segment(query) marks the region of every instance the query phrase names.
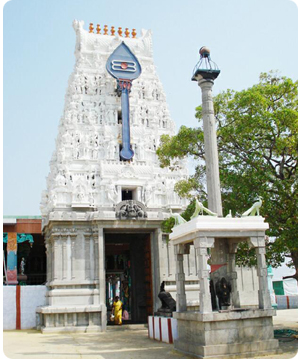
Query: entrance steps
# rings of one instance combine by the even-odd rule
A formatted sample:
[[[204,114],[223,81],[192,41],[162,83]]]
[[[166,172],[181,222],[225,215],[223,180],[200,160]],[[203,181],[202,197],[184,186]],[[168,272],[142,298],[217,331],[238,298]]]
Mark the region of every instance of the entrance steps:
[[[148,326],[147,324],[125,324],[121,325],[107,325],[106,331],[117,331],[134,330],[147,330]]]

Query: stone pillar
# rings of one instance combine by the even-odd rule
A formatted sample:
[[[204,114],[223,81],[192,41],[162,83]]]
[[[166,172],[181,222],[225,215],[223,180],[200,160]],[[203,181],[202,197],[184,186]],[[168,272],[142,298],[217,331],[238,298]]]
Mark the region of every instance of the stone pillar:
[[[75,264],[76,270],[75,275],[77,280],[84,280],[85,278],[85,236],[82,230],[79,230],[77,233],[75,247]]]
[[[74,279],[76,277],[75,264],[76,263],[75,260],[75,236],[74,234],[71,238],[71,279]]]
[[[98,266],[99,274],[99,290],[100,304],[102,303],[106,304],[106,299],[105,295],[106,290],[105,285],[106,287],[105,268],[105,247],[104,232],[102,227],[98,225],[98,248],[99,268]]]
[[[89,242],[89,247],[90,255],[89,253],[90,261],[90,274],[89,278],[92,280],[96,279],[95,278],[95,257],[94,244],[94,240],[93,236],[91,236]]]
[[[117,203],[118,203],[122,201],[122,187],[119,185],[118,184],[117,189],[118,196]]]
[[[204,135],[204,140],[206,163],[207,190],[208,196],[208,208],[222,217],[222,208],[219,173],[219,167],[217,143],[216,129],[214,112],[212,94],[212,89],[214,82],[212,79],[202,79],[198,80],[198,84],[201,88],[202,92],[202,112]]]
[[[67,279],[70,280],[71,280],[72,276],[71,275],[72,270],[71,267],[72,267],[71,263],[72,259],[71,250],[71,237],[69,234],[67,237],[67,248],[66,246],[67,254]]]
[[[54,281],[59,279],[60,265],[62,263],[59,263],[59,252],[58,239],[54,237],[53,240],[53,279]]]
[[[161,272],[163,258],[161,257],[162,251],[161,252],[162,242],[162,232],[160,227],[154,230],[156,231],[150,233],[151,247],[151,257],[152,277],[153,299],[153,312],[156,312],[161,305],[160,299],[158,297],[161,282],[164,280],[163,275]]]
[[[139,186],[137,188],[137,201],[140,201],[141,203],[142,199],[142,188],[143,187]]]
[[[7,280],[6,284],[10,285],[14,285],[18,284],[17,277],[17,233],[13,232],[8,232],[7,245]]]
[[[231,243],[229,244],[228,265],[228,273],[231,279],[231,290],[232,288],[231,297],[231,301],[234,308],[240,308],[240,300],[239,293],[237,287],[237,274],[235,264],[235,256],[237,251],[237,247],[238,243]]]
[[[213,247],[214,243],[214,238],[200,237],[194,240],[194,244],[196,252],[197,258],[197,263],[199,283],[200,288],[199,301],[199,309],[200,313],[207,313],[212,312],[211,296],[210,292],[209,281],[209,271],[207,267],[207,263],[208,257],[207,249]]]
[[[47,262],[46,260],[47,272],[47,284],[49,284],[52,279],[52,247],[51,243],[48,238],[46,241],[46,256]]]
[[[61,239],[62,245],[62,278],[63,280],[67,279],[67,270],[68,266],[67,255],[67,238],[66,236],[62,236]]]
[[[250,244],[255,248],[257,259],[257,272],[259,283],[258,297],[259,301],[259,309],[272,309],[270,294],[268,289],[267,270],[265,255],[265,243],[264,236],[260,236],[256,237],[250,237]]]
[[[183,255],[189,253],[189,246],[183,245],[184,244],[174,245],[174,249],[176,264],[176,273],[175,277],[176,281],[176,311],[179,312],[183,312],[187,311],[186,293],[185,290],[185,279],[184,266],[183,262],[184,260]]]

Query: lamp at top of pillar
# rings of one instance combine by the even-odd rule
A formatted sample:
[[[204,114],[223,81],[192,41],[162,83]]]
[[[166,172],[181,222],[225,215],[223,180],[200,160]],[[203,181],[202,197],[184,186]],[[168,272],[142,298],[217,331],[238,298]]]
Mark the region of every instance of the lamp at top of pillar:
[[[215,79],[219,76],[220,71],[215,63],[210,59],[210,50],[206,47],[202,47],[199,51],[200,55],[200,59],[194,69],[192,80],[198,82],[202,92],[202,115],[203,121],[204,143],[206,162],[207,193],[208,199],[208,207],[212,212],[217,213],[219,217],[223,216],[222,210],[221,191],[220,186],[218,153],[216,128],[212,94],[212,89]]]
[[[202,79],[209,80],[215,80],[218,76],[220,72],[219,68],[218,67],[215,62],[212,61],[210,57],[210,50],[205,46],[204,46],[199,49],[200,58],[199,62],[196,65],[193,71],[192,81],[198,81]]]

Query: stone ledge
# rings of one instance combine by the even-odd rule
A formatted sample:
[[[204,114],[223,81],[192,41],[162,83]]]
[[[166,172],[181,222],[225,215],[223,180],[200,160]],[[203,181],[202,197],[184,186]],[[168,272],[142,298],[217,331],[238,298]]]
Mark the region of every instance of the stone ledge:
[[[102,312],[104,307],[107,308],[103,305],[94,305],[92,306],[80,306],[60,307],[47,306],[43,307],[37,307],[36,312],[37,313],[47,314],[51,314],[62,313],[62,314],[67,313],[73,313],[94,312]]]
[[[221,237],[231,238],[232,237],[241,237],[241,238],[254,236],[255,238],[260,232],[262,236],[269,227],[268,223],[264,222],[264,218],[260,216],[253,216],[241,218],[222,218],[210,216],[199,216],[185,223],[174,227],[169,237],[171,241],[177,244],[191,241],[198,236],[202,236]]]
[[[58,286],[70,286],[89,285],[99,285],[99,280],[81,280],[76,279],[72,280],[54,280],[50,282],[47,282],[47,286],[53,287]]]
[[[85,296],[98,295],[99,293],[99,289],[95,289],[80,288],[76,289],[54,289],[50,292],[48,293],[48,297],[52,297],[69,296]]]
[[[100,332],[105,331],[100,327],[102,326],[98,326],[92,325],[94,326],[79,326],[73,327],[75,326],[65,327],[41,327],[41,332],[44,334],[50,333],[54,333],[79,332]]]
[[[233,312],[235,311],[223,313],[215,312],[210,313],[188,312],[174,312],[173,317],[179,320],[190,321],[209,322],[233,320],[248,319],[254,318],[271,317],[276,315],[276,311],[273,309],[251,309],[240,312]]]

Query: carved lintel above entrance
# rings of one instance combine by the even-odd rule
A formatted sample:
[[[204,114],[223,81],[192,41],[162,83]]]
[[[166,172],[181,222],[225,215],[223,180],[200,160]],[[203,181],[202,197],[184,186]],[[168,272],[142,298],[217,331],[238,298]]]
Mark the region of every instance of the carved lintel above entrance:
[[[120,219],[142,219],[147,218],[146,208],[144,204],[138,201],[134,200],[125,200],[123,201],[122,201],[116,205],[116,217]]]

